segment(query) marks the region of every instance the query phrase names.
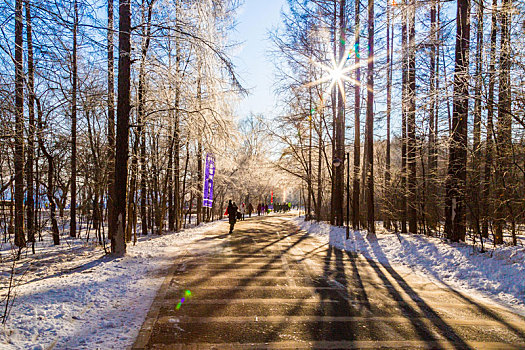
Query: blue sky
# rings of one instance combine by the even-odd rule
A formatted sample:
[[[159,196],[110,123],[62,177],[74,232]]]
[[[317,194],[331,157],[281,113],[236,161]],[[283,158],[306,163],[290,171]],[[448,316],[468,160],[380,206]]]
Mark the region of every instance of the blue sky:
[[[268,36],[268,31],[280,24],[280,18],[281,8],[287,8],[286,0],[246,0],[238,12],[237,20],[238,22],[236,30],[232,35],[233,41],[242,42],[233,59],[244,86],[250,90],[250,95],[240,101],[237,111],[238,117],[243,118],[251,112],[268,115],[272,113],[275,103],[275,98],[273,94],[274,68],[268,56],[268,52],[271,46]]]

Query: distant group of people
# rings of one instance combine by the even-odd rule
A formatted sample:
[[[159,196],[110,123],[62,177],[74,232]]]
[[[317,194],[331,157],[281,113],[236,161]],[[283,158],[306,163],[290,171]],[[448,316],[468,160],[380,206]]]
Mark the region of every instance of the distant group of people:
[[[287,212],[291,210],[291,203],[278,203],[274,205],[274,212],[278,213],[279,212],[283,212],[283,213]]]
[[[246,212],[250,218],[254,210],[254,208],[252,204],[250,203],[249,202],[247,206],[245,203],[242,203],[240,208],[239,209],[241,215],[240,220],[244,222],[245,218]]]
[[[263,215],[265,215],[269,213],[270,211],[270,209],[268,205],[266,204],[258,204],[257,209],[258,216]]]
[[[252,213],[254,213],[254,206],[250,203],[242,203],[239,208],[234,201],[229,200],[227,209],[225,213],[228,217],[230,228],[229,234],[233,232],[234,226],[238,219],[244,222],[246,213],[251,218]],[[288,212],[291,208],[291,203],[278,203],[270,207],[268,204],[263,204],[259,203],[257,206],[257,212],[258,216],[265,215],[269,214],[272,209],[276,212]]]

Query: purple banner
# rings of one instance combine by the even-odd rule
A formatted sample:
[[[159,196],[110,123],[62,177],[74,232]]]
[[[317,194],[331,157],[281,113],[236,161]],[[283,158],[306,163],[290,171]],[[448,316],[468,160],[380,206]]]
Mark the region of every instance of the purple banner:
[[[214,158],[212,154],[207,153],[206,158],[205,176],[204,180],[203,197],[203,207],[211,208],[213,201],[213,182],[215,171],[215,162]]]

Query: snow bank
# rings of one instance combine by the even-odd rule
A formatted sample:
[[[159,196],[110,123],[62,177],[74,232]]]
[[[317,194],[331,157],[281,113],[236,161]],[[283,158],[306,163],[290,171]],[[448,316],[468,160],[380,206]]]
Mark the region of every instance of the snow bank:
[[[426,275],[453,288],[495,301],[507,306],[525,315],[525,247],[501,246],[483,253],[471,245],[463,243],[451,243],[438,238],[434,238],[420,235],[383,233],[377,234],[377,240],[369,240],[366,236],[366,231],[350,231],[350,239],[346,240],[346,227],[335,227],[328,224],[311,221],[306,222],[303,217],[292,219],[299,227],[335,247],[361,254],[367,258],[376,260],[382,263],[401,264],[410,267],[414,272]]]
[[[45,269],[37,268],[38,273],[32,273],[30,269],[21,283],[15,290],[17,295],[5,328],[0,326],[0,349],[124,349],[132,344],[141,326],[169,266],[173,263],[175,258],[188,252],[188,244],[206,232],[217,228],[220,222],[215,222],[177,233],[171,233],[160,236],[141,237],[135,246],[128,245],[128,254],[122,258],[113,258],[106,256],[100,248],[71,249],[48,247],[46,257],[52,256],[52,259],[45,259],[46,264]],[[39,265],[37,260],[33,266]],[[205,242],[200,247],[205,248]]]

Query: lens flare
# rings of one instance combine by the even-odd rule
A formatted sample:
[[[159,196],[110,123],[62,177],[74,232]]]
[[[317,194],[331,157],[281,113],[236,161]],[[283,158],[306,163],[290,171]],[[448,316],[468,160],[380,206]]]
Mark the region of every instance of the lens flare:
[[[350,64],[351,57],[360,58],[360,48],[359,43],[350,43],[345,40],[344,44],[348,44],[346,50],[342,55],[340,60],[337,60],[333,54],[328,64],[310,58],[310,63],[314,66],[320,69],[323,75],[317,80],[304,84],[303,87],[307,88],[323,84],[328,83],[327,87],[321,95],[321,108],[324,103],[324,96],[328,95],[336,85],[342,95],[344,100],[346,100],[345,85],[345,81],[356,86],[364,86],[369,90],[373,92],[371,88],[350,76],[355,70],[362,67],[366,67],[370,60],[375,61],[381,58],[384,54],[377,56],[371,56],[366,59],[360,61],[356,64]]]
[[[184,295],[181,299],[180,302],[178,302],[175,308],[177,310],[179,310],[184,302],[188,300],[191,296],[192,295],[190,290],[185,290]]]

